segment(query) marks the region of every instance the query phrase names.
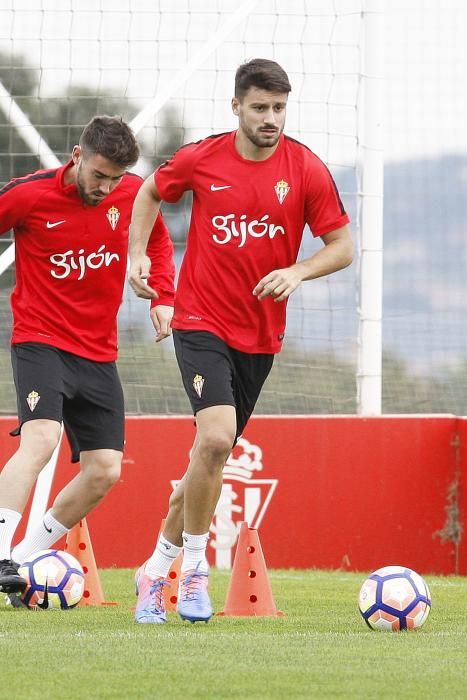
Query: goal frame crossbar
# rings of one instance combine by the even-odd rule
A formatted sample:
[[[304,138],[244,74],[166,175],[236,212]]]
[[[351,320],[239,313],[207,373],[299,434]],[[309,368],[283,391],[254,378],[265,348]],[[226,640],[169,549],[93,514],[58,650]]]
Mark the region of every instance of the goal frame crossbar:
[[[383,252],[383,176],[382,125],[384,0],[365,0],[364,7],[358,111],[358,159],[357,168],[359,172],[358,213],[357,227],[359,231],[359,315],[357,389],[357,410],[360,415],[380,415],[382,408],[382,274]],[[174,76],[169,86],[159,92],[129,123],[136,135],[156,115],[227,38],[236,27],[249,16],[258,0],[244,0],[211,37]],[[0,81],[0,108],[31,151],[37,154],[43,168],[56,168],[62,164]],[[58,456],[58,448],[37,481],[28,525],[29,529],[42,517],[47,506]],[[0,276],[14,261],[14,242],[0,256]]]

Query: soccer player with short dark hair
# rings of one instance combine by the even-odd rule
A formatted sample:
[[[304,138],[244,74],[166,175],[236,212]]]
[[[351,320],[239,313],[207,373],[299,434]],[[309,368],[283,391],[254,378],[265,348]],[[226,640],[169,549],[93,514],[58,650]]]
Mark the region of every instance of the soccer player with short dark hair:
[[[124,443],[124,414],[123,393],[115,362],[117,355],[117,314],[122,300],[127,264],[128,232],[133,201],[143,180],[126,170],[137,162],[139,151],[135,136],[121,117],[96,116],[85,128],[67,163],[57,169],[42,170],[13,180],[0,189],[0,234],[13,228],[16,248],[16,282],[11,298],[13,316],[12,363],[17,396],[19,425],[14,434],[21,436],[19,447],[0,473],[0,589],[10,595],[11,603],[19,605],[19,598],[14,595],[25,588],[26,582],[18,573],[18,564],[35,551],[47,549],[98,504],[119,477]],[[74,462],[80,460],[80,471],[57,496],[51,508],[33,531],[11,551],[12,540],[34,482],[59,442],[62,420],[71,444]],[[173,310],[174,282],[173,247],[163,219],[159,215],[154,224],[148,253],[158,271],[149,281],[157,291],[154,314],[159,340],[169,335]]]
[[[158,623],[166,621],[162,589],[171,564],[183,545],[184,551],[178,610],[182,618],[192,621],[207,621],[213,613],[207,589],[208,567],[205,554],[210,526],[222,486],[222,469],[233,446],[245,427],[285,335],[287,298],[304,281],[330,274],[350,264],[354,252],[346,215],[332,176],[321,160],[307,147],[283,134],[290,83],[286,72],[275,61],[254,58],[237,68],[232,109],[238,120],[238,129],[183,146],[145,181],[134,202],[130,240],[130,282],[138,296],[150,298],[147,282],[150,266],[145,247],[161,201],[176,202],[187,189],[193,191],[193,206],[186,251],[179,276],[172,326],[176,353],[185,388],[196,417],[197,434],[186,473],[171,497],[165,527],[153,554],[136,574],[138,597],[135,620],[144,623]],[[324,245],[313,256],[296,262],[305,223]]]

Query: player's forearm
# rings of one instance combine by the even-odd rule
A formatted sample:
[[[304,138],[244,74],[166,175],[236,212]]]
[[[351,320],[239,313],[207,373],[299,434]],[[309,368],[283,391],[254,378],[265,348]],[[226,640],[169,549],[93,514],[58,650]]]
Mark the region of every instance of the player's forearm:
[[[353,243],[350,235],[344,235],[328,242],[312,256],[301,261],[292,266],[302,281],[314,279],[331,274],[350,265],[353,259]]]
[[[130,259],[143,255],[145,255],[148,243],[155,221],[160,209],[161,201],[156,194],[151,182],[152,176],[143,183],[136,196],[133,206],[130,228],[129,249]]]
[[[151,242],[148,251],[151,262],[151,272],[148,281],[150,287],[156,290],[158,295],[157,300],[153,300],[152,307],[158,304],[169,306],[173,306],[175,293],[174,281],[175,277],[175,269],[173,257],[167,258],[160,256],[151,256]]]

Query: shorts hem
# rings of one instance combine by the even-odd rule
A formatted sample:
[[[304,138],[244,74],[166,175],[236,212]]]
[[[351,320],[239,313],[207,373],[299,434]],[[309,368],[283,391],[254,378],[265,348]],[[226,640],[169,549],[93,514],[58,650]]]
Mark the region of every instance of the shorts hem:
[[[193,415],[197,416],[196,415],[198,412],[207,408],[218,406],[233,406],[231,407],[236,408],[235,402],[218,401],[214,401],[200,407],[195,410],[193,408]]]
[[[106,445],[108,446],[90,447],[83,448],[79,447],[72,447],[71,452],[71,462],[76,463],[80,462],[81,453],[85,452],[89,452],[104,449],[108,449],[123,453],[124,453],[124,447],[120,446],[121,447],[110,446]]]
[[[48,420],[59,423],[61,425],[63,419],[54,418],[46,416],[29,416],[31,417],[22,418],[18,421],[18,425],[12,430],[8,432],[11,436],[16,437],[20,435],[22,427],[25,423],[30,422],[36,420]]]

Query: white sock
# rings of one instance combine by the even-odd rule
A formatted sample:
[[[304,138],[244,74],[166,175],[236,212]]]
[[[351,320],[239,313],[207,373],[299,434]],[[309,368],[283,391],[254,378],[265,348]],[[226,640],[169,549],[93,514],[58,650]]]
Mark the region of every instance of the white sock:
[[[68,529],[53,517],[51,510],[48,510],[45,514],[42,520],[36,526],[19,544],[14,547],[12,554],[13,560],[19,563],[26,561],[26,559],[36,552],[51,548],[53,544],[69,531]]]
[[[171,543],[161,534],[155,549],[153,553],[146,563],[145,568],[145,572],[150,578],[154,579],[160,577],[167,578],[171,566],[182,548]]]
[[[12,558],[11,553],[11,545],[14,534],[21,519],[22,514],[10,509],[4,508],[0,508],[0,560],[4,559],[9,560]]]
[[[206,557],[206,549],[209,537],[209,532],[199,535],[192,535],[184,531],[182,534],[184,553],[181,567],[181,571],[184,572],[195,569],[203,573],[208,573],[209,567]]]

